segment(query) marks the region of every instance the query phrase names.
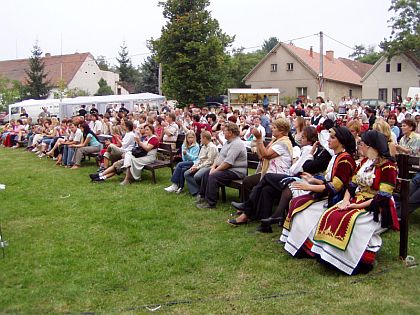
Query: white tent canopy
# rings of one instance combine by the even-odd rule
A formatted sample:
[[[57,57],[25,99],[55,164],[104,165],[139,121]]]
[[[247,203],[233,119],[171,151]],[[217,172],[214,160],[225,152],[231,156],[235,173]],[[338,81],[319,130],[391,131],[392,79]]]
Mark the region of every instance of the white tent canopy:
[[[149,103],[153,107],[157,107],[165,101],[165,97],[160,95],[149,93],[142,93],[138,94],[117,95],[97,96],[83,96],[70,99],[63,100],[60,104],[60,118],[69,117],[76,115],[78,111],[81,107],[81,105],[86,105],[86,109],[88,110],[93,103],[101,114],[106,111],[108,104],[123,104],[128,110],[133,111],[135,104],[145,103]]]
[[[13,119],[19,118],[22,109],[25,109],[29,116],[29,117],[36,118],[45,106],[52,115],[58,115],[59,111],[60,99],[44,99],[38,100],[30,99],[26,100],[20,102],[9,105],[9,119],[15,118]],[[60,101],[65,101],[70,99],[64,99]]]

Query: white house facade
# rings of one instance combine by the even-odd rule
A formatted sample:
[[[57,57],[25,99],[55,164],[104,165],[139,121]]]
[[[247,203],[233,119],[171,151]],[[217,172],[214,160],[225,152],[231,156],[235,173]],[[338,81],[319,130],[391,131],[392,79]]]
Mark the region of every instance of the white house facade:
[[[378,60],[373,67],[362,79],[363,88],[362,89],[362,97],[369,99],[379,99],[390,103],[396,99],[397,95],[399,95],[404,99],[407,95],[408,91],[410,87],[420,87],[420,62],[416,59],[414,55],[408,54],[403,54],[395,57],[388,61],[386,57],[383,57]]]

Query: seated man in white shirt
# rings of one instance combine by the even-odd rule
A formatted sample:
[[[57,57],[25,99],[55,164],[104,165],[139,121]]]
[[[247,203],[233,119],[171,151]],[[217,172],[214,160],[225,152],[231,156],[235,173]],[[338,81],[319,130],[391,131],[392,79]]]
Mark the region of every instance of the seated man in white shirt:
[[[256,129],[261,133],[262,137],[262,141],[265,141],[265,137],[266,133],[265,128],[261,125],[261,121],[259,116],[255,116],[253,119],[253,125],[250,126],[244,136],[244,143],[247,148],[252,148],[256,147],[256,140],[253,134],[253,130]]]
[[[98,115],[96,114],[91,114],[92,124],[92,130],[96,135],[100,135],[102,133],[103,125],[102,127],[102,122],[98,119]]]
[[[132,150],[135,144],[134,134],[133,130],[134,126],[132,121],[126,121],[124,125],[125,132],[125,136],[121,141],[117,139],[120,143],[119,142],[120,147],[115,144],[110,144],[107,149],[107,150],[104,154],[104,162],[101,168],[105,168],[109,166],[109,160],[112,164],[115,162],[123,158],[125,153]]]

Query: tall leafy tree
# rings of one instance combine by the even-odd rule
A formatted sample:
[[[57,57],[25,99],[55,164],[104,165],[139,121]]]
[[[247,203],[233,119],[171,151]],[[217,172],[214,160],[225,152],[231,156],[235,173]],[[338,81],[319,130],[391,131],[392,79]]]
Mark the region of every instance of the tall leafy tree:
[[[394,11],[395,16],[391,17],[388,21],[392,29],[389,39],[385,39],[380,45],[384,50],[389,59],[396,55],[408,52],[414,53],[420,59],[420,2],[417,0],[392,0],[389,11]]]
[[[7,105],[20,101],[22,99],[24,91],[23,85],[19,81],[15,80],[12,81],[5,77],[0,76],[0,111],[5,110]]]
[[[25,70],[26,76],[26,84],[27,98],[40,99],[45,99],[48,95],[51,88],[50,82],[46,79],[47,75],[45,72],[45,65],[41,57],[42,55],[42,51],[37,42],[33,45],[32,55],[29,59],[29,70]]]
[[[375,46],[368,46],[365,51],[365,54],[356,59],[357,61],[370,64],[375,64],[384,54],[384,52],[383,51],[379,52],[375,51]]]
[[[114,93],[112,89],[107,83],[105,79],[101,78],[98,82],[99,88],[97,92],[96,94],[95,92],[95,96],[109,95],[113,95]]]
[[[264,41],[262,47],[263,52],[267,53],[271,51],[279,42],[278,38],[276,37],[270,37],[269,39],[265,40]]]
[[[353,53],[348,56],[350,58],[355,58],[353,59],[357,60],[365,55],[366,55],[366,49],[365,45],[361,44],[360,45],[356,44],[355,44],[353,48]]]
[[[242,79],[251,71],[253,67],[257,65],[260,60],[264,57],[266,53],[264,51],[260,50],[253,52],[245,53],[243,47],[238,49],[234,49],[230,57],[228,67],[226,84],[226,88],[243,88],[248,87]]]
[[[353,53],[349,55],[350,58],[354,58],[354,60],[361,62],[370,64],[374,64],[382,57],[384,53],[375,51],[375,46],[372,45],[367,47],[363,44],[358,45],[356,44],[353,49],[354,49]]]
[[[104,71],[111,71],[111,66],[109,62],[107,60],[105,56],[101,55],[100,55],[96,57],[95,60],[99,68]]]
[[[229,58],[225,51],[234,39],[221,31],[218,21],[211,17],[210,12],[206,9],[209,5],[209,0],[168,0],[159,4],[163,9],[163,16],[167,19],[167,23],[162,29],[161,38],[151,41],[151,46],[156,54],[157,62],[162,63],[163,71],[163,92],[169,97],[177,100],[182,104],[188,104],[192,103],[199,104],[203,102],[206,96],[218,95],[225,89],[224,84],[226,80],[226,66]]]
[[[142,92],[146,92],[158,94],[159,93],[158,88],[158,79],[159,65],[156,61],[154,57],[155,56],[148,56],[144,62],[142,64],[140,68],[141,74],[141,86],[140,88]]]

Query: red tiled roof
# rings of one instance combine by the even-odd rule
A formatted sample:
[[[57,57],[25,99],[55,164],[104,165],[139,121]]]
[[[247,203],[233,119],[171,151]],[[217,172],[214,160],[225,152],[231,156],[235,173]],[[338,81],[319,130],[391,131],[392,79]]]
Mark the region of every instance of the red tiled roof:
[[[55,87],[60,79],[61,73],[61,64],[62,66],[63,79],[68,84],[72,80],[79,69],[88,56],[94,57],[89,53],[76,53],[67,55],[43,57],[42,59],[45,64],[45,71],[47,74],[47,78]],[[29,69],[28,59],[19,59],[15,60],[0,61],[0,76],[6,77],[12,80],[17,80],[24,84],[26,81],[26,76],[25,69]]]
[[[323,57],[323,75],[325,79],[349,83],[357,85],[361,85],[361,76],[357,73],[350,69],[342,60],[335,58],[331,60],[325,55]],[[313,50],[312,57],[310,55],[310,51],[290,44],[281,43],[281,45],[297,57],[317,74],[319,73],[320,54],[314,51]]]
[[[341,58],[335,58],[329,59],[325,54],[323,57],[323,75],[325,79],[357,85],[361,86],[362,72],[366,71],[365,74],[373,65],[368,65],[355,61],[347,62],[347,59]],[[281,46],[299,61],[317,78],[319,74],[319,70],[320,54],[314,51],[312,52],[312,56],[310,55],[310,51],[293,45],[280,42],[244,77],[244,81],[248,79],[265,61],[272,53],[277,51]]]
[[[135,93],[135,87],[134,83],[131,83],[123,81],[119,81],[118,84],[119,84],[127,91],[131,94]]]
[[[342,57],[338,58],[341,61],[352,70],[358,74],[362,79],[366,73],[373,67],[373,64],[369,64],[356,61],[345,58],[340,58]]]

